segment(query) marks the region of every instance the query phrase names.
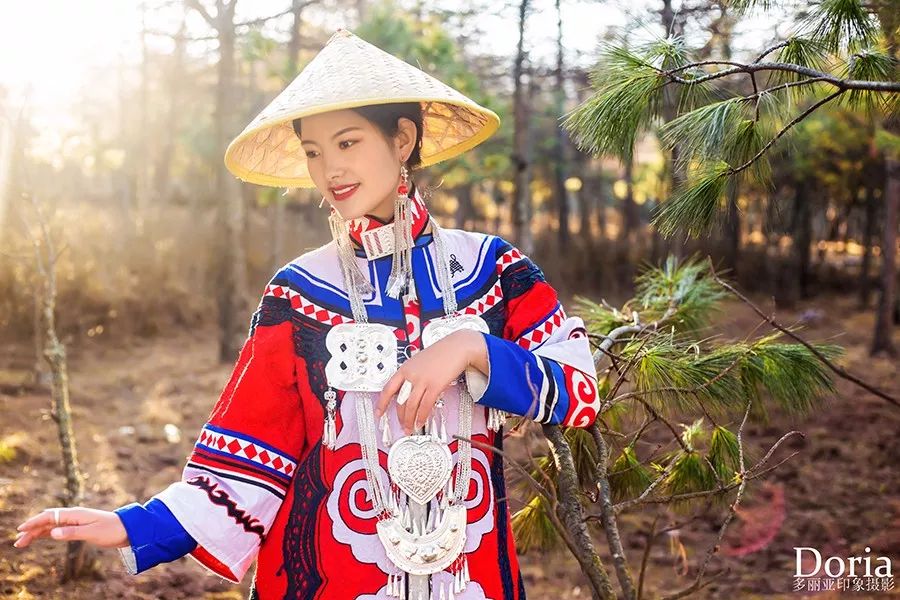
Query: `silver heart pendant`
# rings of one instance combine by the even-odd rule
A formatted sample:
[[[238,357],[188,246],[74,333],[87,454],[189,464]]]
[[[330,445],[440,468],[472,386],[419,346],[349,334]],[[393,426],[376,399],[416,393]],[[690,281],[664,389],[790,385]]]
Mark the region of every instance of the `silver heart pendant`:
[[[452,457],[449,447],[430,435],[407,435],[394,442],[388,453],[388,472],[393,482],[413,500],[423,505],[429,502],[439,490],[443,489],[450,477],[452,469]]]

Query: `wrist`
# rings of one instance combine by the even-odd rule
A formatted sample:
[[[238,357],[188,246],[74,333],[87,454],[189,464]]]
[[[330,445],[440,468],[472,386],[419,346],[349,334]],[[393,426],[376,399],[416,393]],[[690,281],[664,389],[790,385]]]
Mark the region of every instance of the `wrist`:
[[[464,350],[466,367],[472,366],[482,371],[486,360],[487,350],[483,335],[480,331],[468,329],[464,329],[456,332],[459,341]]]

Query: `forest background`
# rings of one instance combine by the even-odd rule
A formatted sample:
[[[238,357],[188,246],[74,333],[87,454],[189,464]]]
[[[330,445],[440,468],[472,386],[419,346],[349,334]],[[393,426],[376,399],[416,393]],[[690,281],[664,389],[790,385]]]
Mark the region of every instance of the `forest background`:
[[[799,414],[784,407],[747,426],[762,446],[790,427],[806,435],[787,449],[800,451],[739,514],[740,525],[719,557],[728,573],[704,592],[774,593],[789,590],[794,545],[817,545],[842,556],[861,555],[866,545],[900,558],[898,477],[888,458],[898,456],[896,378],[898,168],[897,102],[884,95],[820,104],[820,95],[769,94],[782,112],[769,120],[764,170],[698,199],[694,168],[734,115],[698,122],[678,119],[695,107],[665,96],[656,115],[643,114],[627,147],[566,117],[597,107],[612,78],[641,77],[641,57],[654,48],[689,48],[692,62],[749,64],[775,46],[781,60],[836,73],[835,77],[897,84],[897,24],[877,12],[900,14],[893,0],[867,5],[866,22],[881,29],[865,52],[851,41],[832,47],[790,47],[798,23],[825,23],[828,7],[851,11],[857,2],[832,0],[814,4],[704,1],[449,3],[321,0],[150,0],[17,5],[0,27],[0,515],[4,531],[28,510],[66,500],[71,455],[60,458],[52,360],[47,360],[47,297],[52,294],[55,338],[68,360],[72,430],[84,478],[80,494],[85,505],[109,508],[148,497],[174,479],[246,336],[248,319],[268,278],[284,263],[330,239],[316,191],[265,188],[239,182],[221,164],[224,147],[304,66],[339,26],[447,82],[501,115],[499,132],[470,153],[414,174],[418,183],[434,188],[431,210],[444,225],[501,234],[533,256],[573,310],[578,296],[596,302],[588,312],[648,297],[639,276],[671,257],[699,277],[725,277],[748,301],[727,291],[704,306],[705,335],[736,341],[783,322],[806,339],[844,348],[837,367],[866,385],[836,374],[835,388],[815,391],[829,402]],[[116,597],[238,598],[243,590],[210,577],[191,561],[174,562],[132,583],[112,555],[103,556],[102,582],[58,583],[64,549],[40,545],[26,553],[0,548],[0,597],[88,597],[112,588]],[[719,521],[701,511],[697,528],[668,527],[653,549],[636,535],[626,546],[635,569],[649,561],[646,587],[654,593],[688,586],[703,559],[703,543],[715,541]],[[541,555],[539,546],[553,547],[549,536],[523,555],[527,588],[537,597],[590,597],[596,587],[571,556]],[[715,82],[711,103],[756,93],[763,75]],[[656,515],[641,513],[628,526],[642,532]],[[635,115],[621,97],[617,115]],[[47,293],[48,270],[55,274],[53,294]]]

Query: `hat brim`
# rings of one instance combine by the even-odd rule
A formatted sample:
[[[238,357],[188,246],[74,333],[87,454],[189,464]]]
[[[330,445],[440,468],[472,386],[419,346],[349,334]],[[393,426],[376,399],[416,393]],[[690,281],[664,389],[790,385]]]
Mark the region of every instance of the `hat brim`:
[[[309,175],[292,177],[267,173],[263,165],[267,157],[265,152],[260,152],[254,157],[254,148],[259,148],[272,141],[272,136],[276,136],[275,145],[287,145],[286,150],[294,150],[298,153],[296,165],[303,165],[300,170],[308,173],[306,158],[302,153],[302,148],[292,126],[292,120],[317,114],[363,106],[407,102],[420,102],[423,106],[423,135],[420,167],[427,167],[461,154],[477,146],[496,132],[500,125],[499,116],[489,109],[473,103],[436,98],[418,96],[414,97],[398,97],[348,101],[292,112],[268,123],[261,123],[256,127],[245,130],[230,143],[225,153],[224,162],[229,171],[243,181],[267,186],[291,188],[314,188],[315,184]],[[425,112],[425,106],[436,107],[446,107],[451,110],[464,111],[471,117],[469,123],[480,123],[478,129],[457,143],[445,148],[430,141],[441,132],[435,131],[438,121],[445,120],[449,117]]]

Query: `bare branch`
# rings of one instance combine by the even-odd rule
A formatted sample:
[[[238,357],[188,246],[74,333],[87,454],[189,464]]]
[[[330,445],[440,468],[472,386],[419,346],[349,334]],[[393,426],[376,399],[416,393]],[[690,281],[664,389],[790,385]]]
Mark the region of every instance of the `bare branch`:
[[[558,486],[560,500],[559,509],[561,518],[572,535],[577,547],[575,556],[588,579],[597,597],[607,599],[616,598],[608,575],[594,549],[592,540],[583,517],[583,509],[577,493],[579,486],[571,450],[566,442],[561,428],[554,425],[543,425],[543,432],[549,444],[551,455],[557,468]]]
[[[611,490],[608,478],[609,449],[596,422],[590,426],[590,431],[598,451],[598,460],[595,466],[601,513],[602,522],[619,582],[626,600],[638,600],[632,576],[629,570],[624,548],[619,531],[611,496]]]
[[[185,0],[188,7],[193,9],[201,15],[201,16],[212,28],[218,30],[216,20],[211,16],[207,9],[203,6],[199,0]]]
[[[764,50],[753,62],[754,64],[759,63],[768,55],[773,52],[788,45],[790,42],[790,40],[784,40]]]
[[[688,595],[699,589],[708,565],[713,555],[717,553],[728,526],[732,520],[741,501],[746,484],[744,454],[742,439],[743,431],[749,415],[752,401],[748,401],[743,418],[738,430],[737,437],[739,456],[739,464],[740,484],[734,502],[730,505],[728,514],[722,523],[717,537],[713,545],[708,549],[704,559],[699,568],[694,582],[686,588],[673,594],[663,597],[663,600],[674,600]]]

